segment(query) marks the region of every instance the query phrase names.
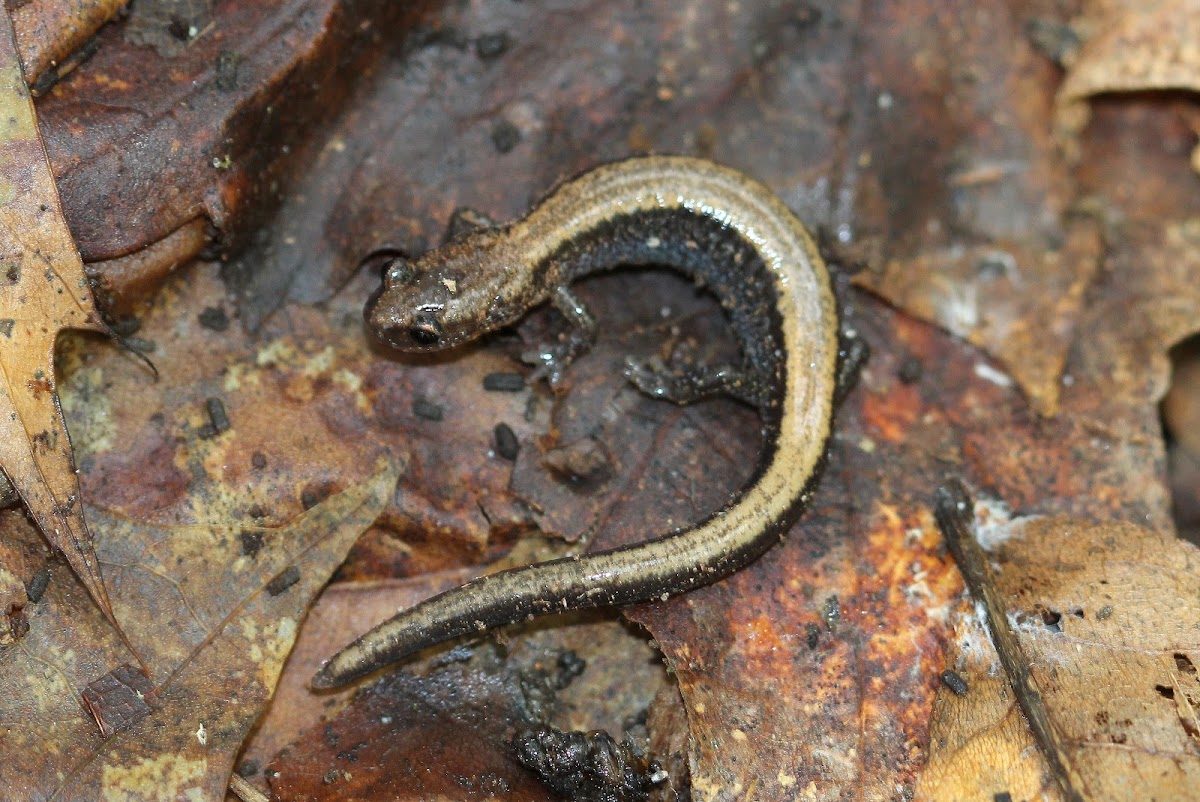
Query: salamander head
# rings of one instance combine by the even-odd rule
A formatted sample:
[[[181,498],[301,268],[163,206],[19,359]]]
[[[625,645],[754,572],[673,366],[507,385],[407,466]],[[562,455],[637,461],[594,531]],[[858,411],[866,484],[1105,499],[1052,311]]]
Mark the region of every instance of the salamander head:
[[[510,296],[514,272],[497,265],[491,257],[490,250],[475,236],[461,242],[451,243],[412,261],[401,258],[393,259],[384,270],[383,283],[367,304],[364,313],[368,328],[375,337],[392,347],[407,352],[427,352],[444,350],[472,340],[519,317],[526,308],[515,309],[506,301]]]

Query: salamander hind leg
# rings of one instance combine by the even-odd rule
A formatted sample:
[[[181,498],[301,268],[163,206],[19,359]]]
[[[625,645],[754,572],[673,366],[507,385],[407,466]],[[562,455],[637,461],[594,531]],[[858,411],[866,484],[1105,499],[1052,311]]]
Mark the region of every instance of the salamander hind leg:
[[[834,394],[834,406],[838,408],[855,384],[870,355],[869,344],[854,330],[843,327],[839,332],[838,366]]]
[[[756,407],[762,407],[769,402],[771,391],[770,384],[754,373],[728,364],[695,366],[681,372],[672,370],[658,357],[642,360],[630,357],[626,361],[625,374],[628,380],[644,393],[652,397],[669,400],[682,405],[718,395],[728,395]]]

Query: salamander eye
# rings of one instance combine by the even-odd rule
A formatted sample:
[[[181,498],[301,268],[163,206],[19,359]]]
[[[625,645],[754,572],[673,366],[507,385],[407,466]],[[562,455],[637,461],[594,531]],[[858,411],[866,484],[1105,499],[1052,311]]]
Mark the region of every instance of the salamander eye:
[[[409,338],[417,345],[425,347],[435,346],[440,342],[444,334],[442,326],[434,315],[427,313],[422,313],[415,316],[407,331]]]
[[[401,257],[397,257],[385,268],[385,282],[390,286],[400,286],[410,283],[415,276],[415,272],[407,260]]]

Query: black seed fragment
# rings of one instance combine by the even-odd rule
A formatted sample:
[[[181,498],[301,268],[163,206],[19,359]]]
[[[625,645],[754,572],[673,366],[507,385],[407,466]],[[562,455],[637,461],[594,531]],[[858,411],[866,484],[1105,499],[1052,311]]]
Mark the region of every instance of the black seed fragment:
[[[494,429],[495,450],[497,454],[504,459],[514,462],[519,453],[520,445],[516,435],[510,426],[504,423],[498,423]]]
[[[444,413],[443,407],[423,397],[418,397],[414,399],[412,406],[412,412],[416,417],[435,422],[443,421]]]
[[[952,670],[946,670],[941,673],[940,677],[943,683],[956,695],[961,697],[966,695],[969,690],[968,684],[962,677]]]
[[[915,383],[920,380],[923,374],[923,366],[920,360],[913,356],[907,356],[901,363],[898,370],[898,376],[901,382],[907,385]]]
[[[482,35],[476,40],[475,47],[476,55],[483,60],[490,60],[498,57],[507,51],[510,46],[510,38],[506,32],[496,32]]]
[[[298,566],[292,565],[280,574],[270,581],[266,587],[268,594],[272,596],[278,596],[287,590],[299,581],[301,575]]]
[[[559,654],[558,661],[559,674],[556,680],[556,684],[559,689],[564,689],[569,686],[572,681],[583,674],[587,666],[587,661],[572,650],[566,650]]]
[[[252,454],[251,460],[252,467],[258,470],[262,470],[266,468],[268,463],[267,459],[263,453],[257,451]]]
[[[209,415],[213,430],[217,435],[230,429],[230,422],[226,412],[222,401],[218,398],[214,397],[209,397],[205,402],[208,415]]]
[[[819,637],[820,629],[818,625],[814,623],[808,623],[806,626],[806,641],[808,646],[811,650],[816,648],[819,642]]]
[[[264,542],[263,532],[248,530],[239,533],[239,539],[241,543],[241,549],[244,556],[254,558],[263,546]]]
[[[522,392],[526,387],[526,380],[521,374],[508,372],[494,372],[484,377],[483,388],[488,391],[497,392]]]
[[[42,599],[50,581],[50,573],[48,569],[44,567],[30,579],[26,586],[27,597],[31,603],[37,603]]]
[[[520,130],[511,122],[505,119],[501,119],[492,126],[491,137],[494,146],[499,153],[506,154],[515,148],[522,138]]]
[[[226,312],[222,306],[206,307],[198,316],[198,322],[205,328],[218,332],[224,332],[230,327],[230,320]]]

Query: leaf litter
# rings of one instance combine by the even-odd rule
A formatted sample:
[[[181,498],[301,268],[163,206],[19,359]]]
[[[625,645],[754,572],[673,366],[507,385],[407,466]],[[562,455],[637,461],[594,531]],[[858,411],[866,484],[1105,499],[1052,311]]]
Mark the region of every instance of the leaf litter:
[[[71,445],[56,392],[54,350],[59,333],[66,329],[84,329],[109,333],[97,310],[83,266],[64,219],[19,58],[11,20],[6,13],[0,21],[0,286],[0,448],[0,466],[49,541],[64,554],[105,616],[115,625],[112,608],[87,526]]]
[[[1048,136],[1056,65],[1041,61],[1025,37],[1033,22],[1053,30],[1057,20],[972,3],[974,39],[963,40],[959,17],[935,15],[909,50],[888,46],[891,30],[917,28],[914,10],[875,9],[858,20],[828,14],[799,28],[827,48],[787,47],[796,28],[777,26],[781,53],[838,54],[830,30],[867,31],[880,46],[861,48],[863,79],[821,106],[852,109],[829,128],[860,171],[847,181],[858,242],[889,270],[859,280],[904,309],[937,320],[995,355],[1045,419],[1034,415],[986,357],[860,297],[858,309],[878,353],[839,423],[842,433],[811,521],[762,566],[714,589],[632,613],[652,630],[680,681],[693,738],[689,749],[697,796],[719,798],[738,787],[766,795],[858,788],[869,797],[911,787],[950,743],[928,710],[954,699],[988,699],[1006,727],[1029,734],[991,674],[967,671],[968,696],[955,696],[939,679],[953,650],[945,624],[969,619],[928,517],[930,490],[950,470],[1020,509],[1097,520],[1139,521],[1169,531],[1167,494],[1154,467],[1162,452],[1153,404],[1165,381],[1165,348],[1195,329],[1193,186],[1178,184],[1172,152],[1153,145],[1183,139],[1182,126],[1151,99],[1097,100],[1078,172],[1065,171]],[[247,482],[264,453],[266,475],[300,461],[252,438],[270,420],[315,404],[325,426],[339,412],[332,370],[299,367],[329,342],[319,336],[280,349],[263,366],[231,369],[221,388],[233,430],[199,443],[205,394],[178,393],[148,428],[118,425],[111,445],[97,450],[86,480],[141,517],[185,517],[184,490]],[[452,413],[475,398],[454,388],[475,369],[456,363],[351,370],[364,380],[356,402],[378,417],[387,438],[411,437],[414,449],[402,490],[369,541],[402,572],[478,561],[503,549],[475,503],[507,475],[442,452],[448,439],[485,443],[497,420],[524,420],[517,404],[503,411],[493,397],[486,427]],[[595,405],[603,410],[617,397],[650,438],[676,450],[661,454],[618,441],[617,481],[584,499],[548,485],[544,521],[565,535],[622,541],[662,522],[655,495],[644,494],[644,467],[693,465],[705,442],[749,437],[755,423],[721,408],[670,415],[597,383]],[[795,163],[776,163],[770,142],[752,148],[758,167],[817,224],[837,228],[840,205],[815,202],[814,175],[839,186],[836,163],[825,162],[820,108],[803,115],[786,102],[790,70],[763,71],[768,83],[725,93],[736,127],[712,132],[718,159],[738,158],[751,131],[788,128],[754,125],[762,110],[801,117],[818,154],[789,148]],[[507,157],[483,159],[510,179],[488,183],[509,193],[488,211],[511,211],[553,178],[517,168],[528,142]],[[295,489],[281,480],[278,495],[227,505],[227,515],[284,520],[303,505]],[[660,489],[681,521],[709,506],[689,488],[689,474],[673,473]],[[978,91],[996,84],[959,73],[967,61],[987,75],[999,63],[1008,104],[999,109]],[[538,498],[540,443],[517,455],[523,495]],[[442,427],[404,414],[417,393],[450,411]],[[1013,758],[1012,793],[1045,772],[1026,749]],[[727,484],[753,449],[739,445],[722,453],[716,466]],[[605,419],[558,408],[550,422],[581,431]],[[144,464],[164,464],[171,490],[146,489],[139,476]],[[271,385],[253,405],[238,402],[238,377]],[[338,431],[347,441],[381,431],[351,414]],[[212,364],[159,334],[176,359],[193,358],[199,382]],[[610,372],[602,358],[579,368],[577,389]],[[687,146],[667,123],[651,144],[666,150]],[[597,90],[580,96],[608,98],[609,106],[591,114],[620,114],[623,95]],[[447,554],[421,540],[432,530],[456,540]],[[394,135],[390,147],[426,146],[429,136]],[[309,313],[289,306],[281,314],[304,333]],[[323,440],[291,427],[296,453]],[[382,170],[369,175],[378,186],[413,187]],[[1111,204],[1108,209],[1073,204],[1082,190]],[[687,108],[663,101],[662,108],[688,128]],[[429,116],[400,103],[405,119],[432,126]],[[675,51],[685,77],[691,50],[668,41]],[[1128,539],[1162,547],[1143,530],[1127,529]],[[129,416],[123,387],[113,395],[116,414]],[[1067,530],[1039,543],[1054,556]],[[589,50],[571,46],[575,59],[595,66]],[[524,111],[490,95],[485,107]],[[631,135],[594,151],[627,149]],[[379,569],[359,558],[349,575]],[[418,164],[400,152],[380,163]],[[314,487],[340,484],[329,469]],[[528,86],[501,73],[497,86]],[[954,41],[952,65],[936,58]],[[488,121],[468,127],[467,147]],[[424,188],[435,206],[453,201]],[[213,726],[191,728],[212,743]],[[551,14],[545,30],[564,36]],[[337,463],[353,450],[339,442]],[[460,100],[477,115],[475,97]],[[701,491],[720,497],[724,484]]]
[[[0,737],[5,754],[25,757],[0,763],[0,781],[9,792],[31,800],[146,799],[221,797],[242,741],[270,697],[312,597],[321,589],[359,535],[376,519],[395,486],[397,467],[385,460],[371,478],[327,499],[285,526],[273,528],[220,525],[152,526],[93,507],[98,556],[113,576],[113,598],[119,621],[143,644],[153,690],[145,714],[106,739],[80,703],[80,691],[123,661],[124,652],[63,567],[50,563],[51,578],[45,596],[29,608],[30,634],[0,655],[0,715],[5,725]],[[2,524],[8,539],[27,542],[35,535],[19,515],[5,513]],[[292,570],[296,581],[273,592],[272,581]],[[243,545],[248,534],[261,544],[249,555]]]

